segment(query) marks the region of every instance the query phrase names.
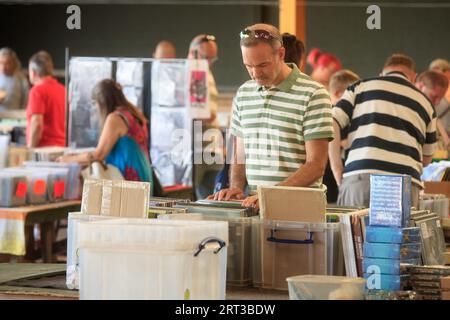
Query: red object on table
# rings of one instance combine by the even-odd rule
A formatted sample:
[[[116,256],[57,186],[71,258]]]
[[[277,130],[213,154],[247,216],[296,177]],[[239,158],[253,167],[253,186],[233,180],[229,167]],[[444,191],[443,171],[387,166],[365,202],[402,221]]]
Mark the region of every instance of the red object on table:
[[[27,190],[27,184],[24,182],[18,182],[16,190],[15,195],[20,198],[24,198],[26,196]]]
[[[34,184],[33,192],[37,195],[44,195],[46,191],[46,184],[45,180],[36,180]]]

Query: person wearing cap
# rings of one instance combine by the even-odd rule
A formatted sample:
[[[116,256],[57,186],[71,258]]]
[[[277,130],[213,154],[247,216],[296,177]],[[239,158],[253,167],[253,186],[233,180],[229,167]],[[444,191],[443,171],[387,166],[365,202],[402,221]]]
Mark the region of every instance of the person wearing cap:
[[[333,133],[330,97],[324,86],[314,81],[307,75],[301,72],[295,64],[284,62],[285,54],[281,34],[276,27],[266,24],[256,24],[243,29],[240,34],[240,43],[243,61],[251,79],[243,84],[238,90],[233,103],[231,127],[231,133],[234,137],[233,158],[230,177],[230,187],[217,192],[213,198],[217,200],[244,199],[243,205],[259,208],[257,192],[257,186],[273,186],[322,187],[321,180],[326,166],[328,142],[333,138]],[[250,196],[245,198],[244,189],[248,183]]]

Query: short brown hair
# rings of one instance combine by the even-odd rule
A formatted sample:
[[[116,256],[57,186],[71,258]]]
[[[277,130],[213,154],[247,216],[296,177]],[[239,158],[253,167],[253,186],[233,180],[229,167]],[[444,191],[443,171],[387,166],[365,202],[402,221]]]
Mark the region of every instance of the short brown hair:
[[[356,74],[350,70],[346,69],[342,69],[334,73],[331,77],[329,83],[329,88],[331,92],[338,91],[338,92],[342,92],[351,84],[356,81],[360,79],[360,77]]]
[[[252,37],[245,38],[240,40],[240,45],[246,47],[256,46],[258,44],[262,42],[268,43],[272,47],[273,51],[278,49],[283,45],[283,40],[280,32],[275,26],[268,24],[258,23],[260,24],[256,24],[246,27],[245,29],[252,31],[259,30],[264,30],[268,32],[272,35],[273,39],[269,41],[263,39],[259,39]]]
[[[449,83],[447,77],[442,73],[437,71],[429,70],[420,74],[417,78],[416,82],[421,83],[422,83],[428,88],[432,89],[436,87],[448,88]]]
[[[39,51],[32,56],[29,61],[29,64],[32,70],[37,73],[39,77],[49,76],[53,74],[53,61],[49,53],[45,51]]]
[[[416,67],[414,60],[410,57],[406,55],[402,54],[396,53],[387,58],[387,59],[384,65],[383,69],[388,67],[391,66],[396,66],[401,65],[406,67],[412,71],[415,71]]]

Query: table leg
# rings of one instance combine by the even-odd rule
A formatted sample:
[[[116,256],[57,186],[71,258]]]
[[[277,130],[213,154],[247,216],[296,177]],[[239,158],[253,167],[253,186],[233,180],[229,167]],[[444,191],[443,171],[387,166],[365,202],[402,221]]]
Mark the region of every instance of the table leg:
[[[46,222],[41,224],[41,232],[42,250],[42,254],[43,262],[46,263],[52,263],[53,261],[53,254],[54,232],[54,226],[53,222]]]
[[[30,261],[34,261],[36,258],[35,244],[34,231],[34,226],[32,225],[28,225],[30,226],[25,226],[25,237],[26,251],[25,260]]]

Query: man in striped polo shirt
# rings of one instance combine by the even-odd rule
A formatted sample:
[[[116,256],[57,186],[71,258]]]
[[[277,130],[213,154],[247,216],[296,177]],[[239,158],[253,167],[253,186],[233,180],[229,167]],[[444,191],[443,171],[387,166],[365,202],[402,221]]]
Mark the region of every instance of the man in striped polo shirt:
[[[329,95],[324,87],[303,73],[293,64],[285,64],[284,59],[285,51],[280,33],[273,25],[257,24],[240,31],[243,62],[252,79],[243,84],[238,90],[233,104],[231,132],[234,137],[234,153],[230,177],[230,187],[215,194],[215,200],[244,199],[244,187],[248,184],[251,196],[244,200],[244,206],[258,207],[258,200],[255,194],[258,185],[299,186],[321,186],[321,181],[327,161],[328,142],[333,138],[331,107]]]
[[[339,187],[338,205],[369,206],[370,186],[370,173],[381,173],[406,174],[412,177],[411,200],[413,206],[418,207],[419,195],[422,184],[420,178],[423,167],[431,162],[431,158],[436,146],[436,117],[432,104],[425,95],[413,85],[416,75],[414,61],[409,57],[402,54],[395,54],[388,58],[384,66],[381,76],[360,80],[348,87],[341,99],[333,109],[335,138],[329,147],[329,154],[331,167]],[[339,129],[348,126],[348,155],[344,168],[340,159],[339,149],[340,139]]]

